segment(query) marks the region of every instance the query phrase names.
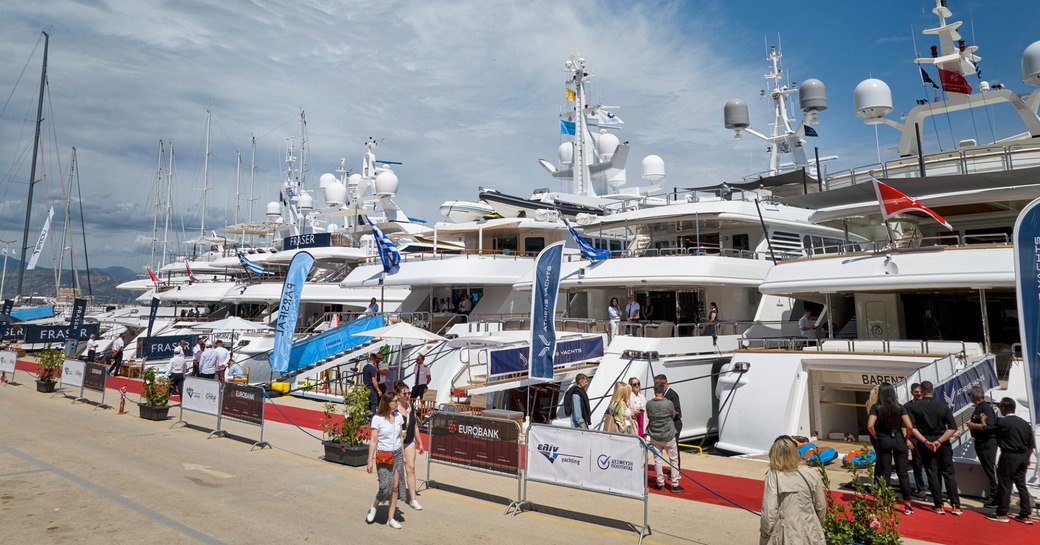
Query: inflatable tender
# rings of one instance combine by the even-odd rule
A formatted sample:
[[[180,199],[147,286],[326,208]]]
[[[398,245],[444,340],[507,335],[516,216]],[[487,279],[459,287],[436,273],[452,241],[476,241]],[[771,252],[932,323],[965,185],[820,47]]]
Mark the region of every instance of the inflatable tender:
[[[813,443],[807,443],[798,448],[799,455],[810,465],[824,465],[832,462],[838,457],[838,453],[834,449],[827,447],[820,447]]]
[[[876,458],[876,451],[869,449],[859,449],[848,453],[842,459],[843,465],[858,468],[866,468],[874,465]]]

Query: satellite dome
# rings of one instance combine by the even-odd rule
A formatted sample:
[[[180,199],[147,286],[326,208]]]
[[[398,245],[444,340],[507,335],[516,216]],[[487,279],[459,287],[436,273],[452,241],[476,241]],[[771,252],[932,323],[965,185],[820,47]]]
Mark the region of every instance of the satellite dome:
[[[819,79],[809,79],[802,82],[799,88],[799,99],[802,112],[819,112],[827,109],[828,105],[825,86]]]
[[[377,174],[375,181],[375,193],[381,195],[394,195],[397,193],[399,182],[398,178],[390,169]]]
[[[1021,62],[1023,77],[1025,82],[1031,85],[1040,85],[1040,41],[1036,41],[1029,45],[1025,50],[1022,56]]]
[[[647,155],[641,162],[641,166],[642,178],[653,183],[665,178],[665,167],[663,159],[656,155]]]
[[[610,160],[620,142],[617,136],[602,129],[597,141],[597,150],[602,160]]]
[[[855,114],[865,119],[880,119],[893,110],[892,103],[892,95],[889,86],[882,80],[871,78],[860,82],[854,90],[853,97]]]
[[[724,118],[725,128],[739,131],[750,126],[750,122],[747,104],[742,99],[732,99],[725,104],[724,109]]]
[[[351,189],[358,187],[361,182],[363,178],[360,174],[355,173],[348,176],[347,181],[347,187]]]
[[[300,194],[297,203],[299,210],[312,210],[314,207],[314,200],[312,196],[308,193],[305,192]]]
[[[266,215],[270,218],[280,217],[281,213],[281,204],[277,201],[270,201],[266,206]]]
[[[337,177],[333,174],[329,173],[325,173],[320,176],[319,181],[319,188],[323,189],[328,186],[332,182],[337,180]]]
[[[558,149],[558,157],[561,165],[566,168],[572,165],[574,149],[573,143],[569,142],[565,142],[560,145]]]
[[[326,203],[330,206],[341,206],[346,202],[348,193],[347,188],[344,184],[337,179],[334,179],[323,188]]]

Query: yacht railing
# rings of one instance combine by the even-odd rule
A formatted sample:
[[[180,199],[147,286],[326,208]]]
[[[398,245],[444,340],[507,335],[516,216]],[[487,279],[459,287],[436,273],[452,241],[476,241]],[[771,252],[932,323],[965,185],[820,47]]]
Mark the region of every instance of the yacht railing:
[[[926,175],[931,176],[996,172],[1040,166],[1040,144],[1030,143],[1007,145],[980,146],[931,154],[924,157]],[[827,189],[835,189],[863,183],[870,183],[872,178],[903,178],[920,176],[918,157],[904,157],[883,163],[877,163],[854,168],[829,175],[825,182]]]
[[[889,240],[883,240],[860,242],[852,242],[835,245],[824,245],[807,248],[808,257],[822,257],[870,253],[875,254],[903,250],[938,248],[942,247],[953,248],[987,245],[1011,245],[1011,237],[1007,233],[981,233],[961,235],[956,233],[945,233],[932,236],[906,236]]]
[[[749,349],[806,352],[804,351],[855,353],[891,353],[914,354],[965,354],[968,348],[966,341],[901,339],[895,340],[869,339],[837,339],[825,338],[817,339],[795,338],[749,338],[740,340],[740,349]],[[960,348],[951,352],[951,346]]]

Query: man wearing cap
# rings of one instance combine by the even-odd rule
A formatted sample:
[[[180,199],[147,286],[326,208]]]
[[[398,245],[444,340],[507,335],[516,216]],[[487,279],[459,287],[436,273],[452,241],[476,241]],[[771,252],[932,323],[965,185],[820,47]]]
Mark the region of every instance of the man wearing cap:
[[[217,364],[218,356],[211,343],[207,343],[205,349],[201,354],[199,360],[199,371],[198,376],[201,378],[212,379],[216,377],[217,371]]]
[[[223,385],[225,378],[224,372],[230,360],[230,353],[223,345],[223,341],[218,339],[214,344],[215,361],[216,368],[215,375]]]

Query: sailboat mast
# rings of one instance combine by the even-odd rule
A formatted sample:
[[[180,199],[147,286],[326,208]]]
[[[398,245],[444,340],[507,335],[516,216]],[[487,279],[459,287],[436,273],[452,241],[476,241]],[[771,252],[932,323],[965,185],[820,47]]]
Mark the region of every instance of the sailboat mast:
[[[18,281],[16,297],[20,297],[23,293],[23,288],[26,259],[26,254],[28,246],[33,196],[36,174],[41,127],[42,123],[42,112],[46,80],[46,74],[49,40],[48,32],[43,32],[45,44],[39,93],[39,98],[37,114],[29,184],[28,199],[26,205],[26,214],[23,232],[23,240],[20,257]]]
[[[236,201],[235,203],[233,224],[239,224],[241,191],[240,192],[241,178],[241,170],[242,160],[240,150],[236,149],[236,180],[235,189]]]
[[[70,261],[72,264],[73,281],[74,287],[78,288],[78,282],[75,276],[75,270],[74,255],[71,250],[71,246],[67,246],[71,228],[71,193],[72,185],[75,173],[76,150],[73,146],[69,175],[69,183],[67,189],[63,186],[63,190],[65,194],[62,235],[57,266],[54,271],[55,275],[55,293],[56,297],[61,297],[61,280],[63,273],[64,260],[66,247],[70,253]]]
[[[157,157],[157,171],[155,185],[155,200],[153,212],[153,234],[151,244],[151,251],[149,265],[156,266],[155,256],[157,243],[158,243],[157,236],[158,218],[162,205],[163,196],[162,193],[162,180],[163,178],[162,171],[164,159],[163,154],[163,141],[160,139],[158,146]]]
[[[162,250],[162,263],[164,267],[167,263],[168,249],[167,250],[168,240],[169,224],[172,211],[172,189],[173,177],[174,155],[174,143],[171,139],[166,181],[167,194],[166,207],[164,221],[164,232]]]
[[[256,140],[255,136],[251,134],[251,154],[250,177],[250,186],[248,210],[248,221],[252,221],[253,215],[253,203],[255,199],[255,172]],[[243,231],[242,238],[242,245],[245,245],[245,234]]]
[[[207,109],[206,137],[205,142],[204,171],[204,185],[202,194],[201,213],[200,238],[205,237],[206,199],[208,189],[208,170],[210,151],[211,123],[212,114],[210,109]]]

